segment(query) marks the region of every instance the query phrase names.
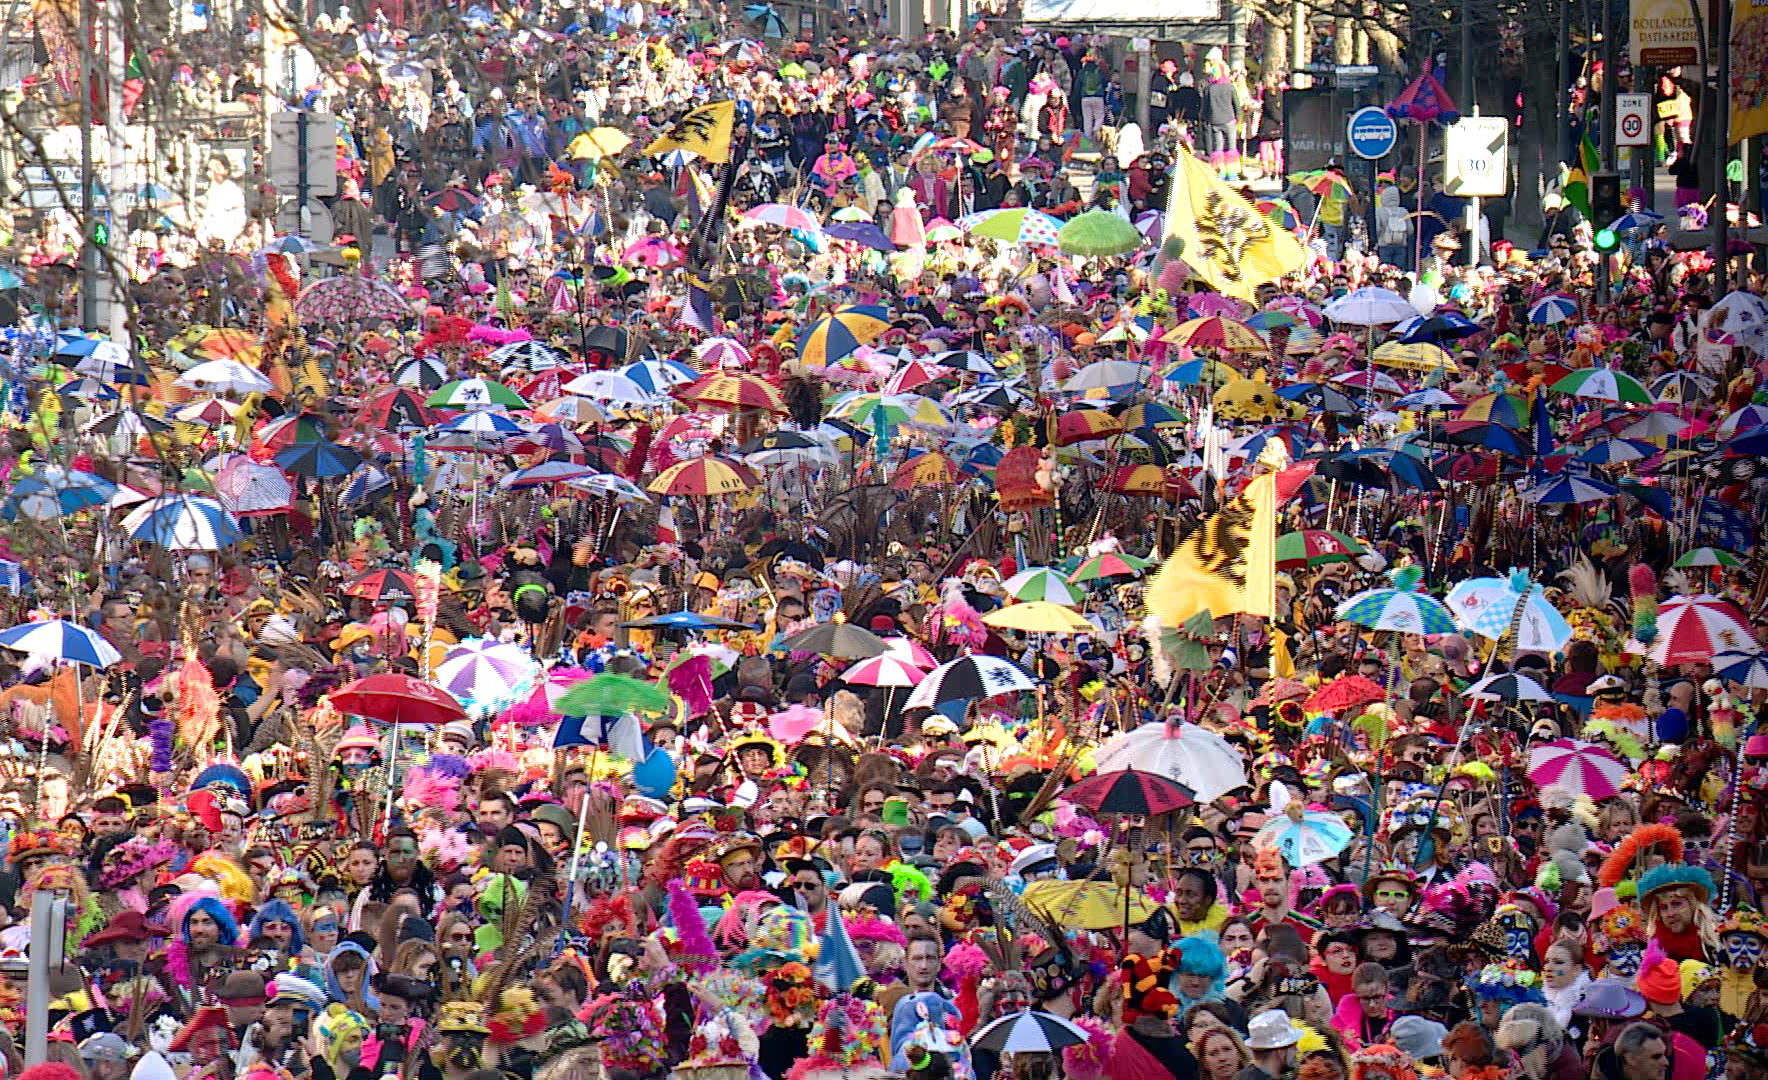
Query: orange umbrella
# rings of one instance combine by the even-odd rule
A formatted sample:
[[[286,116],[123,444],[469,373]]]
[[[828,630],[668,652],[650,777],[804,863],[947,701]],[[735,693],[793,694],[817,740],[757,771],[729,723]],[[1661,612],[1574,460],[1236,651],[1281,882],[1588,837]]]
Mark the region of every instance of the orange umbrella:
[[[959,467],[945,453],[931,452],[919,455],[899,466],[890,481],[892,487],[902,490],[909,490],[916,487],[942,487],[955,483],[959,474]]]
[[[736,494],[759,486],[760,478],[747,466],[731,459],[715,456],[709,456],[678,463],[657,476],[648,487],[654,493],[673,495],[699,495],[706,496]]]
[[[687,402],[724,409],[762,409],[781,414],[789,412],[778,389],[761,377],[739,373],[715,373],[705,377],[679,391],[678,396]]]

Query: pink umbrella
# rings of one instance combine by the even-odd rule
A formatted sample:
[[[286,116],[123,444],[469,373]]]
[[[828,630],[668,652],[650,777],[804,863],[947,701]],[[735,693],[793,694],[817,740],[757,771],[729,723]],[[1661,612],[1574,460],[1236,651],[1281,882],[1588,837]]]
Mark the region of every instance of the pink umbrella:
[[[622,258],[626,264],[654,267],[680,261],[684,253],[678,246],[661,237],[644,237],[628,246]]]
[[[1387,113],[1394,118],[1411,120],[1420,124],[1420,137],[1418,141],[1417,175],[1419,184],[1422,188],[1428,125],[1435,121],[1445,126],[1454,124],[1460,117],[1459,112],[1443,87],[1430,71],[1426,70],[1413,80],[1397,98],[1385,107]],[[1415,265],[1421,262],[1422,230],[1419,230],[1415,243]]]
[[[801,704],[794,704],[781,712],[770,715],[768,725],[770,734],[783,745],[795,746],[819,726],[824,721],[824,711]]]
[[[1215,316],[1235,320],[1243,319],[1247,313],[1247,307],[1238,301],[1217,293],[1199,293],[1193,295],[1188,305],[1193,316],[1200,318]]]
[[[905,687],[917,685],[927,674],[899,656],[887,653],[861,660],[842,673],[841,680],[850,684],[880,687]]]
[[[1563,738],[1533,747],[1530,752],[1527,774],[1530,780],[1539,787],[1553,785],[1600,800],[1618,794],[1627,772],[1627,767],[1607,750],[1595,744],[1567,738]]]
[[[1661,606],[1658,615],[1658,633],[1649,650],[1650,659],[1661,665],[1704,662],[1721,653],[1755,651],[1756,644],[1745,617],[1731,602],[1710,594],[1672,597]]]

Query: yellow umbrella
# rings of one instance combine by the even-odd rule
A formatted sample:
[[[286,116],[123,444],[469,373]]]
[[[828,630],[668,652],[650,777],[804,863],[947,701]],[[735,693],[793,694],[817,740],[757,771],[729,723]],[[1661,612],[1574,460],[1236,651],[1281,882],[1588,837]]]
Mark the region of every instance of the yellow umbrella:
[[[568,156],[578,160],[617,156],[633,142],[630,137],[613,127],[602,126],[580,134],[572,139],[567,148]]]
[[[1026,903],[1059,925],[1088,930],[1104,930],[1122,927],[1126,921],[1125,891],[1108,881],[1090,881],[1042,880],[1028,884],[1022,896]],[[1127,923],[1134,925],[1147,921],[1160,907],[1137,890],[1128,898]]]
[[[1373,363],[1389,367],[1426,373],[1442,370],[1455,370],[1455,363],[1446,351],[1434,344],[1423,342],[1407,344],[1391,340],[1376,348],[1372,354]]]
[[[1073,633],[1090,632],[1097,629],[1083,617],[1069,608],[1049,601],[1026,601],[998,609],[983,616],[981,621],[993,627],[1036,633]]]

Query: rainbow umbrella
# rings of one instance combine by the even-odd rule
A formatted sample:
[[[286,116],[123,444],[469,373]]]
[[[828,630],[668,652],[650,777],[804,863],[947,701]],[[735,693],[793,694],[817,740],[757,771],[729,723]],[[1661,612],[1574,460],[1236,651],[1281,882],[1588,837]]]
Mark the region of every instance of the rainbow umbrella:
[[[1291,230],[1298,230],[1303,227],[1299,214],[1287,200],[1279,197],[1266,196],[1258,198],[1253,201],[1254,208],[1274,223]]]
[[[1347,199],[1351,196],[1351,188],[1347,179],[1335,169],[1319,169],[1290,174],[1287,180],[1302,187],[1318,198],[1323,200],[1335,193]]]
[[[1524,395],[1514,392],[1489,393],[1472,400],[1458,414],[1457,419],[1496,423],[1513,430],[1523,430],[1528,424],[1530,410],[1528,400]]]
[[[840,309],[813,322],[798,339],[798,356],[803,363],[816,367],[825,367],[878,338],[889,326],[887,310],[883,306],[865,305]]]
[[[1230,363],[1216,358],[1199,358],[1170,365],[1161,371],[1161,381],[1181,386],[1216,385],[1228,382],[1240,376],[1240,371]]]

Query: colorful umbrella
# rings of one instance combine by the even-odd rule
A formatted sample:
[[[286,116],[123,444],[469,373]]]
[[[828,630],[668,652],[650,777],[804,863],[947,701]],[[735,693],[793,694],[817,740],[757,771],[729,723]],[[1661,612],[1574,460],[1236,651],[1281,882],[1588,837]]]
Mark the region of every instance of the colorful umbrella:
[[[1647,389],[1633,377],[1609,368],[1599,367],[1574,371],[1550,387],[1554,392],[1567,394],[1576,397],[1631,404],[1647,405],[1654,404],[1655,400]]]
[[[1477,699],[1500,701],[1512,704],[1525,701],[1542,702],[1551,702],[1555,699],[1546,689],[1530,677],[1513,673],[1500,673],[1484,677],[1464,691],[1464,696]]]
[[[93,630],[65,620],[48,620],[17,625],[0,632],[0,646],[44,658],[102,668],[111,666],[123,659],[117,649]]]
[[[1002,584],[1003,591],[1015,600],[1029,602],[1033,601],[1050,602],[1072,606],[1079,606],[1085,598],[1056,570],[1045,567],[1031,567],[1016,573]]]
[[[432,408],[481,409],[497,406],[515,409],[527,408],[527,402],[517,393],[501,383],[483,378],[468,378],[445,383],[426,399],[425,405]]]
[[[1579,306],[1577,301],[1571,297],[1557,294],[1545,297],[1535,302],[1528,310],[1527,318],[1530,323],[1537,325],[1552,325],[1576,317],[1579,313]]]
[[[1139,576],[1151,565],[1151,561],[1121,552],[1104,552],[1090,558],[1081,564],[1067,579],[1073,584],[1090,581],[1117,578],[1130,578]]]
[[[1495,423],[1516,431],[1526,430],[1529,422],[1530,410],[1528,398],[1517,392],[1504,392],[1483,395],[1470,401],[1457,415],[1457,419]]]
[[[1678,568],[1703,567],[1739,568],[1744,565],[1743,560],[1733,553],[1714,547],[1698,547],[1691,550],[1676,560],[1673,565]]]
[[[1413,634],[1448,634],[1457,631],[1451,612],[1439,600],[1415,589],[1422,573],[1415,567],[1407,567],[1393,574],[1393,587],[1367,590],[1344,600],[1336,609],[1336,618],[1372,629]]]
[[[1276,543],[1276,564],[1279,569],[1292,569],[1318,566],[1336,562],[1348,562],[1366,550],[1360,543],[1345,535],[1319,529],[1306,529],[1278,535]]]
[[[1541,788],[1553,786],[1596,800],[1612,797],[1620,793],[1628,770],[1626,765],[1605,748],[1596,744],[1568,738],[1561,738],[1530,748],[1527,774],[1531,782]]]
[[[748,466],[727,458],[709,456],[677,463],[658,475],[648,487],[651,492],[669,495],[700,495],[704,496],[737,494],[759,486],[761,481]]]
[[[1518,571],[1506,578],[1496,577],[1473,578],[1459,583],[1449,590],[1444,602],[1463,629],[1494,641],[1505,634],[1515,619],[1517,626],[1516,647],[1522,650],[1557,653],[1571,640],[1572,628],[1547,599],[1541,586],[1530,581],[1526,573]]]
[[[1454,360],[1440,346],[1426,342],[1406,343],[1390,340],[1377,347],[1370,356],[1372,362],[1383,366],[1424,373],[1440,371],[1454,371],[1456,367]]]
[[[1188,346],[1194,349],[1213,348],[1233,352],[1263,354],[1269,352],[1269,345],[1258,332],[1246,324],[1217,316],[1209,316],[1185,321],[1161,336],[1161,340],[1170,345]]]
[[[821,231],[821,224],[815,216],[802,208],[790,204],[764,203],[751,208],[742,215],[744,221],[770,225],[788,229],[814,232]]]
[[[887,653],[882,655],[862,659],[842,672],[838,679],[849,684],[888,688],[915,686],[925,678],[927,673],[919,667],[897,655]]]
[[[683,400],[702,405],[731,410],[756,409],[782,414],[788,411],[778,389],[764,379],[757,376],[738,373],[717,373],[705,377],[696,382],[677,391],[677,396]]]
[[[919,487],[947,487],[956,483],[959,476],[959,466],[947,455],[937,452],[920,454],[903,463],[891,477],[890,485],[898,490],[906,491]]]
[[[986,237],[1013,244],[1035,247],[1058,247],[1062,222],[1043,212],[1027,208],[986,210],[960,218],[957,223],[968,231],[974,237]]]
[[[800,336],[797,343],[800,361],[813,367],[825,367],[851,353],[860,346],[876,340],[889,327],[887,310],[880,306],[855,306],[838,310],[812,323]]]

